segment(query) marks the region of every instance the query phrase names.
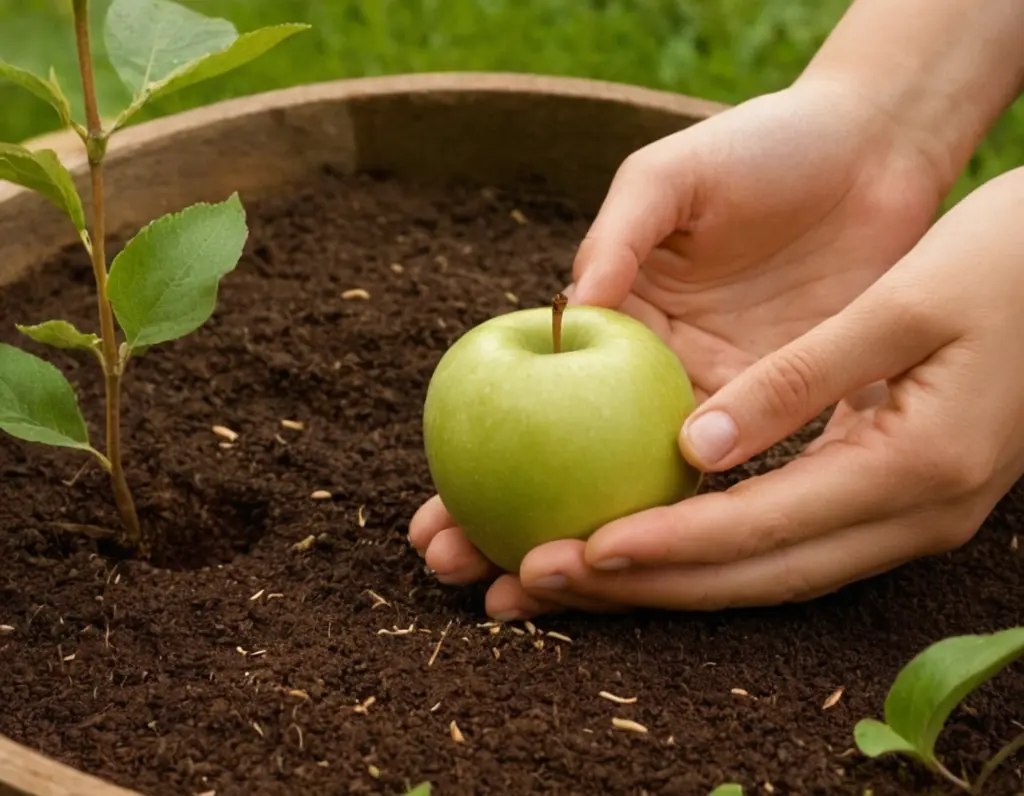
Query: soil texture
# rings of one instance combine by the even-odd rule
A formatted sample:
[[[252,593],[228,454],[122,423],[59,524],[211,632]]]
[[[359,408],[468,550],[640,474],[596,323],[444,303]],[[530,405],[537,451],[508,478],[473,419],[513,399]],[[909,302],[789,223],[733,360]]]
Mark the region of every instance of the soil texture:
[[[69,533],[66,525],[117,526],[106,477],[80,455],[0,440],[0,732],[69,764],[151,796],[393,794],[429,779],[436,794],[705,794],[720,782],[737,781],[754,794],[953,793],[915,765],[863,759],[853,751],[853,725],[864,716],[880,717],[887,688],[901,666],[932,642],[956,633],[986,632],[1024,623],[1024,555],[1015,541],[1024,517],[1024,491],[1016,486],[969,545],[801,606],[700,615],[561,616],[492,632],[483,613],[483,588],[448,588],[433,580],[404,537],[411,514],[431,492],[420,429],[422,402],[434,365],[456,336],[496,313],[545,304],[569,279],[572,256],[588,222],[577,210],[538,192],[515,196],[477,187],[424,188],[399,183],[383,175],[348,177],[327,172],[295,193],[248,206],[251,233],[242,262],[223,284],[216,316],[193,337],[154,349],[132,362],[125,386],[126,464],[142,521],[165,536],[151,563],[131,562],[103,543]],[[78,250],[57,257],[34,276],[0,294],[1,339],[42,354],[73,379],[95,438],[102,439],[102,389],[97,366],[83,357],[41,349],[19,338],[12,325],[65,317],[87,330],[95,328],[92,271]],[[953,715],[939,745],[950,769],[975,774],[981,761],[1021,731],[1024,718],[1024,665],[1018,663],[983,688]],[[782,463],[798,446],[794,442],[710,483],[715,489]],[[1024,755],[1003,764],[987,793],[1021,793]],[[613,716],[648,727],[644,735],[612,727]],[[598,695],[602,690],[637,701],[620,705]],[[216,425],[238,433],[233,443],[211,431]],[[821,706],[840,687],[844,693],[828,710]]]

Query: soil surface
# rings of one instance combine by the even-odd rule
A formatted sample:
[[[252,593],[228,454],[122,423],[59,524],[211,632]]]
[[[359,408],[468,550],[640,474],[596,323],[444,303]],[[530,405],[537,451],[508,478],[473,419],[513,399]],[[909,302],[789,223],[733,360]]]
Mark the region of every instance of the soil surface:
[[[251,235],[243,261],[224,283],[215,319],[186,341],[159,347],[132,363],[125,390],[126,461],[142,521],[168,538],[149,565],[126,560],[104,544],[66,533],[60,524],[117,525],[104,474],[78,456],[0,439],[0,732],[68,763],[149,795],[396,794],[426,779],[438,794],[704,794],[723,781],[741,782],[751,794],[948,793],[929,775],[897,761],[867,761],[852,751],[852,726],[863,716],[880,716],[887,689],[898,669],[925,646],[951,634],[992,631],[1024,622],[1024,558],[1016,542],[1024,515],[1024,491],[1007,495],[973,543],[807,605],[706,615],[565,616],[538,621],[540,636],[521,627],[483,628],[482,588],[446,588],[432,579],[404,537],[411,514],[430,493],[420,429],[422,403],[432,368],[457,335],[498,312],[547,303],[564,284],[587,218],[544,196],[509,196],[480,188],[418,189],[385,178],[324,176],[294,195],[249,207]],[[0,295],[1,338],[46,355],[76,382],[94,435],[101,439],[101,384],[93,362],[25,344],[11,326],[62,316],[94,329],[91,271],[77,250],[50,262],[38,276]],[[1024,665],[1018,663],[986,686],[952,717],[940,746],[950,769],[975,773],[981,760],[1020,731],[1024,717]],[[991,781],[990,794],[1020,793],[1024,756],[1018,755]],[[790,445],[712,483],[712,489],[785,461]],[[612,728],[613,716],[643,723],[647,735]],[[238,432],[232,445],[211,431],[217,424]],[[599,696],[602,689],[637,701],[618,705]],[[829,710],[822,704],[840,687],[844,694]]]

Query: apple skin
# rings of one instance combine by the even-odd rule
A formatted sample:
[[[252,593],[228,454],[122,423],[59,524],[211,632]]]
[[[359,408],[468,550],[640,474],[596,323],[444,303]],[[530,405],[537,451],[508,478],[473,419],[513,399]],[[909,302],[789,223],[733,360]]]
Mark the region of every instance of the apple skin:
[[[443,504],[466,536],[486,557],[506,571],[517,572],[524,556],[539,544],[567,538],[585,539],[605,523],[644,509],[675,503],[696,494],[702,475],[683,458],[677,440],[683,422],[696,406],[692,385],[677,356],[644,324],[618,311],[592,306],[569,306],[562,320],[562,352],[553,353],[551,308],[519,310],[494,317],[465,333],[444,353],[430,380],[423,411],[424,445],[431,477]]]

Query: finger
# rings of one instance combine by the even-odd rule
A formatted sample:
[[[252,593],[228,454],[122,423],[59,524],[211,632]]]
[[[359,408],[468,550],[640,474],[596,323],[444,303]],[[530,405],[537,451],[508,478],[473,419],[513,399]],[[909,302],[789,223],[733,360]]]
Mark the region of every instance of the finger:
[[[410,543],[421,555],[425,553],[433,537],[442,530],[455,526],[455,522],[444,506],[439,496],[434,495],[419,507],[412,518],[409,525],[408,536]]]
[[[897,281],[883,278],[842,312],[825,321],[791,343],[760,359],[710,398],[687,419],[680,434],[680,446],[687,459],[704,471],[721,471],[742,463],[798,430],[831,405],[872,383],[894,378],[927,358],[956,337],[943,322],[943,314],[930,307],[919,294],[901,287]]]
[[[544,615],[561,613],[565,608],[557,603],[548,603],[530,595],[525,592],[517,576],[510,574],[503,574],[490,586],[485,599],[485,608],[487,615],[500,622],[518,621]]]
[[[625,609],[623,605],[597,599],[582,597],[564,589],[565,578],[556,574],[551,579],[533,578],[527,584],[523,579],[523,572],[530,572],[539,568],[557,572],[569,566],[579,566],[584,559],[585,542],[577,539],[564,539],[540,545],[532,550],[525,556],[520,569],[520,584],[524,591],[531,596],[546,602],[585,611],[605,613],[620,612]]]
[[[472,545],[459,528],[451,527],[438,532],[432,539],[426,551],[425,559],[427,564],[434,572],[436,578],[443,583],[454,585],[466,585],[494,576],[500,571]]]
[[[929,460],[927,445],[916,444],[923,438],[914,428],[902,427],[900,441],[876,427],[865,428],[855,441],[840,439],[811,455],[798,457],[781,468],[740,482],[726,491],[701,494],[674,505],[647,510],[616,520],[597,530],[587,541],[585,560],[593,569],[609,571],[666,564],[721,564],[757,557],[847,528],[896,516],[928,501],[942,484],[941,466]]]
[[[572,299],[573,303],[618,307],[628,295],[641,264],[658,244],[684,225],[689,218],[693,189],[693,179],[673,179],[667,175],[669,169],[664,152],[669,150],[665,139],[636,152],[624,161],[617,172],[596,218],[579,248],[573,264],[573,276],[576,286]],[[676,152],[673,161],[681,157]]]
[[[649,569],[614,572],[599,572],[580,562],[559,562],[564,567],[557,573],[544,569],[522,571],[523,584],[528,589],[534,578],[548,578],[555,573],[565,577],[564,590],[582,597],[649,608],[711,611],[734,607],[757,607],[809,600],[837,590],[856,581],[883,573],[921,556],[940,552],[945,548],[930,534],[937,519],[935,515],[918,515],[914,521],[885,521],[847,528],[833,534],[757,557],[720,565],[663,566]]]

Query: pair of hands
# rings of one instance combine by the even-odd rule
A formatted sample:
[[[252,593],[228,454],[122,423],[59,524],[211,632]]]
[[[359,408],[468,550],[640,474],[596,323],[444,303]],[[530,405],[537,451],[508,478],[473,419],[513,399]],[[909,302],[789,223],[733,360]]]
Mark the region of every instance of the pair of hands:
[[[1015,361],[1011,342],[1024,336],[1024,224],[1024,169],[1008,173],[981,188],[934,224],[943,189],[926,141],[833,83],[808,81],[738,106],[636,152],[623,163],[574,263],[572,302],[615,307],[645,322],[675,350],[693,380],[701,404],[680,432],[680,446],[689,460],[709,473],[728,469],[771,447],[834,404],[839,404],[821,436],[785,467],[721,491],[625,517],[600,529],[586,542],[564,539],[531,550],[518,573],[499,573],[463,536],[436,496],[421,506],[410,524],[410,540],[442,582],[459,585],[496,577],[487,594],[487,613],[506,622],[561,610],[615,611],[635,607],[705,610],[808,600],[917,558],[953,549],[969,540],[990,511],[1024,471],[1024,370]]]

